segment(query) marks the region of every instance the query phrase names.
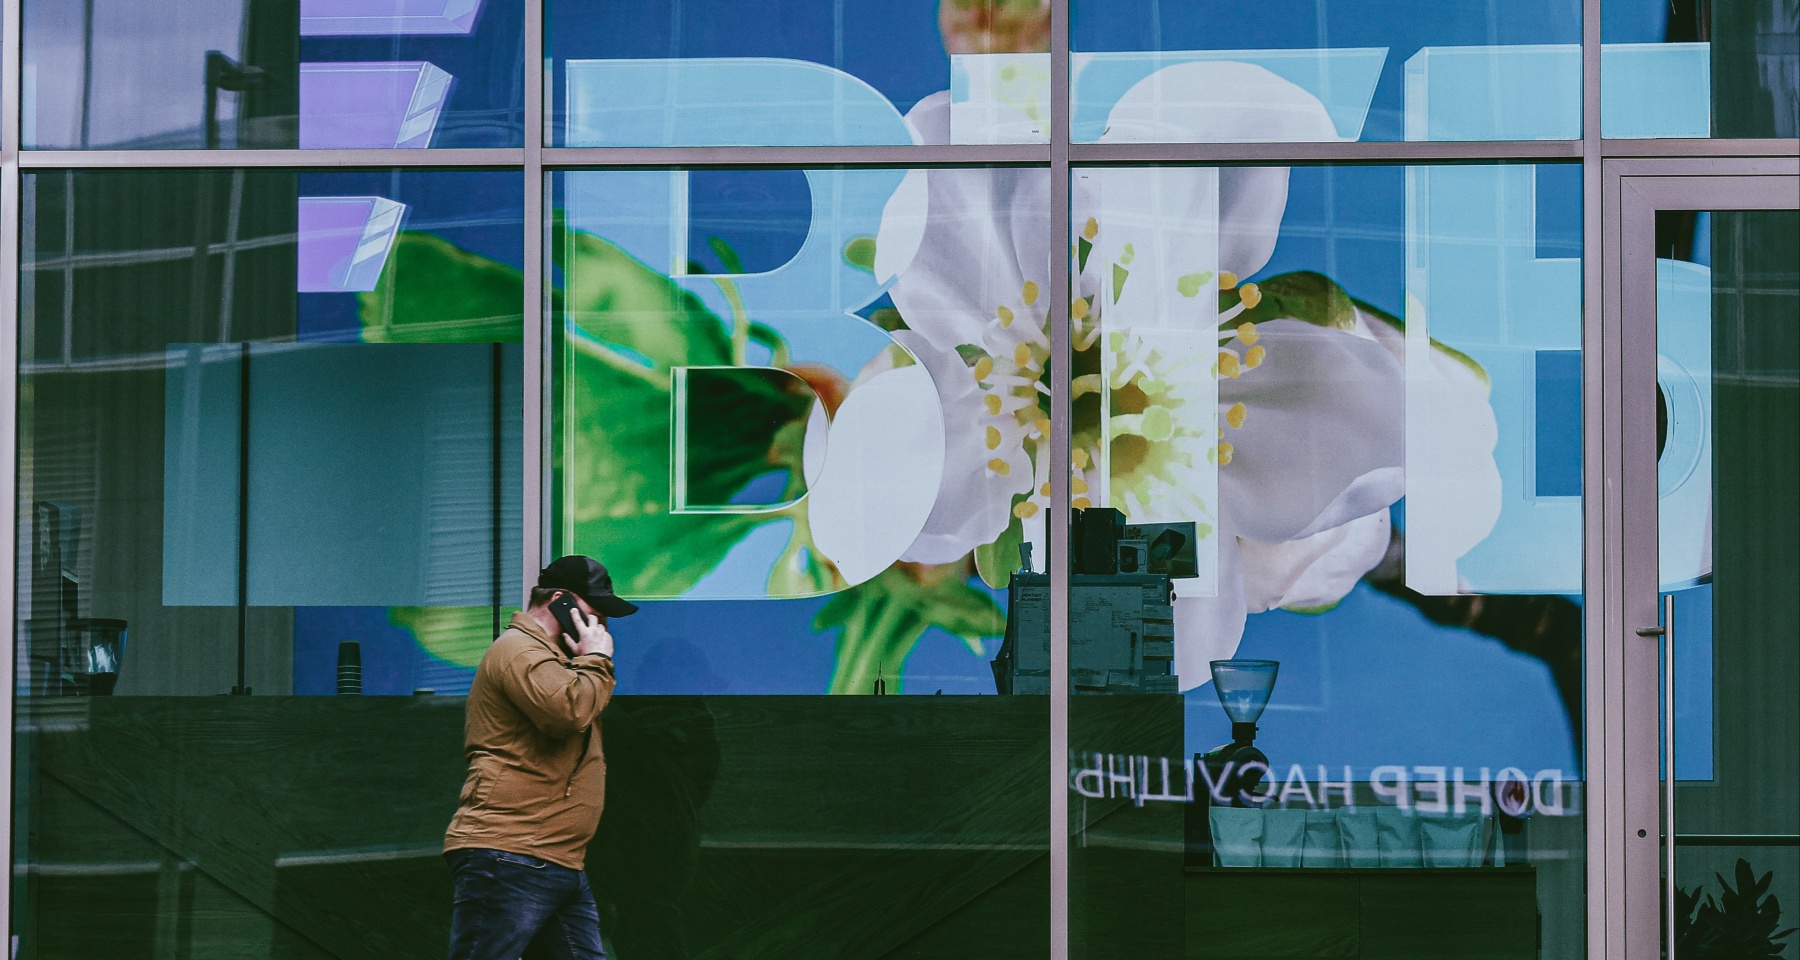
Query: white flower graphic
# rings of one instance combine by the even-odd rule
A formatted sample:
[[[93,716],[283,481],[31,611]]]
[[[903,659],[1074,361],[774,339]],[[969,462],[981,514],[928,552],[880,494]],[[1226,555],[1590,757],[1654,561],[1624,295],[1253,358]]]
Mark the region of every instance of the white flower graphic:
[[[1360,321],[1347,330],[1279,316],[1251,323],[1238,318],[1263,298],[1252,278],[1271,258],[1287,200],[1286,168],[1164,168],[1075,181],[1071,185],[1078,261],[1071,310],[1076,365],[1065,374],[1076,410],[1072,507],[1104,501],[1143,521],[1193,520],[1216,538],[1217,582],[1176,581],[1176,669],[1187,688],[1209,680],[1206,662],[1235,652],[1247,614],[1279,607],[1316,607],[1338,602],[1382,556],[1389,541],[1388,507],[1404,493],[1404,344]],[[906,560],[946,563],[998,538],[1014,517],[1037,523],[1048,500],[1046,387],[1050,185],[1046,171],[1010,169],[913,171],[888,205],[877,244],[876,277],[895,280],[891,296],[910,330],[896,335],[932,374],[944,413],[945,467],[936,502]],[[1197,62],[1159,70],[1120,99],[1108,134],[1134,140],[1332,139],[1336,134],[1317,99],[1258,66]],[[948,140],[948,95],[922,100],[908,118],[924,143]],[[1157,93],[1170,86],[1228,91],[1230,95],[1169,105]],[[1207,263],[1180,264],[1197,249],[1212,254]],[[1119,298],[1126,283],[1139,283],[1134,300]]]

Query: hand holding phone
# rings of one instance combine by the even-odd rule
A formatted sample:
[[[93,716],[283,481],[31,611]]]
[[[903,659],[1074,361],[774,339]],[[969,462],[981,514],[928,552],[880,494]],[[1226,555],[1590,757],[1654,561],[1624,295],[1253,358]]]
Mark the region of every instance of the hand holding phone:
[[[574,597],[565,592],[552,601],[550,608],[562,629],[564,644],[574,656],[598,654],[611,658],[613,651],[613,641],[603,622],[597,617],[590,616],[580,609]]]

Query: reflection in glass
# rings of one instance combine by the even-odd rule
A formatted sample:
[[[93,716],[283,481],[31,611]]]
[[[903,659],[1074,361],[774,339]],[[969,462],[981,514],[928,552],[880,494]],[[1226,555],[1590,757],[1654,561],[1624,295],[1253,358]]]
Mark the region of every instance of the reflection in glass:
[[[120,956],[387,957],[442,951],[441,813],[462,775],[460,699],[505,607],[518,603],[521,273],[520,176],[515,172],[212,171],[35,172],[23,180],[16,657],[13,930],[18,957]]]
[[[1050,6],[1040,0],[915,0],[878,5],[829,0],[782,0],[749,14],[730,0],[692,0],[667,7],[557,0],[546,5],[546,42],[554,61],[552,140],[564,146],[855,145],[926,143],[1041,143],[1048,139]],[[934,127],[911,116],[916,104],[942,101]]]
[[[1800,902],[1800,781],[1791,747],[1800,740],[1800,647],[1795,644],[1796,582],[1800,582],[1800,310],[1800,216],[1793,212],[1668,212],[1657,217],[1657,312],[1658,386],[1661,403],[1658,467],[1661,582],[1674,598],[1675,828],[1676,956],[1701,956],[1724,936],[1739,955],[1769,954],[1784,942],[1773,935],[1792,926],[1791,904]]]
[[[22,144],[37,149],[416,148],[435,146],[516,146],[522,142],[522,8],[518,0],[416,0],[207,0],[178,4],[154,4],[131,0],[34,0],[25,4]]]
[[[1273,689],[1280,665],[1273,660],[1214,660],[1211,665],[1212,679],[1222,707],[1233,723],[1254,724],[1262,715]]]
[[[1152,614],[1093,594],[1099,583],[1123,585],[1145,526],[1192,523],[1199,562],[1139,590],[1167,592],[1176,695],[1118,684],[1084,690],[1071,703],[1071,928],[1078,956],[1106,956],[1128,943],[1136,956],[1301,954],[1424,936],[1447,955],[1537,956],[1540,915],[1545,955],[1581,956],[1585,944],[1581,748],[1581,503],[1578,410],[1565,365],[1580,352],[1579,222],[1563,203],[1575,168],[1462,165],[1407,168],[1082,168],[1072,180],[1073,457],[1070,664],[1115,631],[1151,643]],[[1090,551],[1096,510],[1121,513],[1108,544]]]
[[[1775,138],[1800,136],[1800,54],[1793,11],[1776,2],[1701,2],[1647,3],[1630,0],[1606,0],[1602,7],[1602,38],[1608,49],[1602,60],[1602,134],[1609,138]]]
[[[1008,623],[997,591],[1018,564],[1029,513],[1041,513],[1047,391],[1048,180],[1044,170],[604,170],[557,173],[545,287],[550,314],[550,550],[599,556],[641,612],[616,628],[621,692],[604,718],[610,796],[589,864],[619,955],[745,955],[785,948],[798,928],[833,957],[866,942],[917,944],[922,955],[1042,955],[1048,948],[1048,696],[996,696],[991,664]],[[969,250],[948,245],[944,228],[977,215],[938,191],[953,187],[988,191],[980,216],[1006,209],[1024,246],[1016,255],[971,262]],[[517,298],[519,277],[478,255],[420,246],[421,262],[463,272]],[[414,272],[391,285],[396,303],[443,304],[434,271]],[[998,297],[980,316],[964,316],[953,297]],[[945,283],[950,268],[988,275],[992,287]]]
[[[1382,0],[1284,0],[1246,5],[1206,0],[1076,0],[1072,3],[1071,136],[1078,142],[1253,142],[1565,139],[1580,137],[1580,4],[1569,0],[1533,0],[1525,3],[1396,5]]]

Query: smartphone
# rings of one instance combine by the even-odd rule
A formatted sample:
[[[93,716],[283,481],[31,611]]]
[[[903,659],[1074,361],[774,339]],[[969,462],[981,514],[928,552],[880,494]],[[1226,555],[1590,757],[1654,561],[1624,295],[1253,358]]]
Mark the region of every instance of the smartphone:
[[[565,634],[573,641],[579,642],[581,635],[577,630],[575,616],[578,608],[576,599],[570,594],[564,592],[551,602],[549,608],[557,620]]]

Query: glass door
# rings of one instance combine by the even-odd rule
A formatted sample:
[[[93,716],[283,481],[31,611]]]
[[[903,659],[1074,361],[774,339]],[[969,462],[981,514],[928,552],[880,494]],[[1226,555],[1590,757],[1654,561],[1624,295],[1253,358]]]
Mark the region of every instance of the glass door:
[[[1622,385],[1619,439],[1622,601],[1623,829],[1612,833],[1624,853],[1622,903],[1627,956],[1701,958],[1794,956],[1800,916],[1800,209],[1800,175],[1788,161],[1732,161],[1728,177],[1718,161],[1617,169],[1607,184],[1619,203],[1618,344]]]

